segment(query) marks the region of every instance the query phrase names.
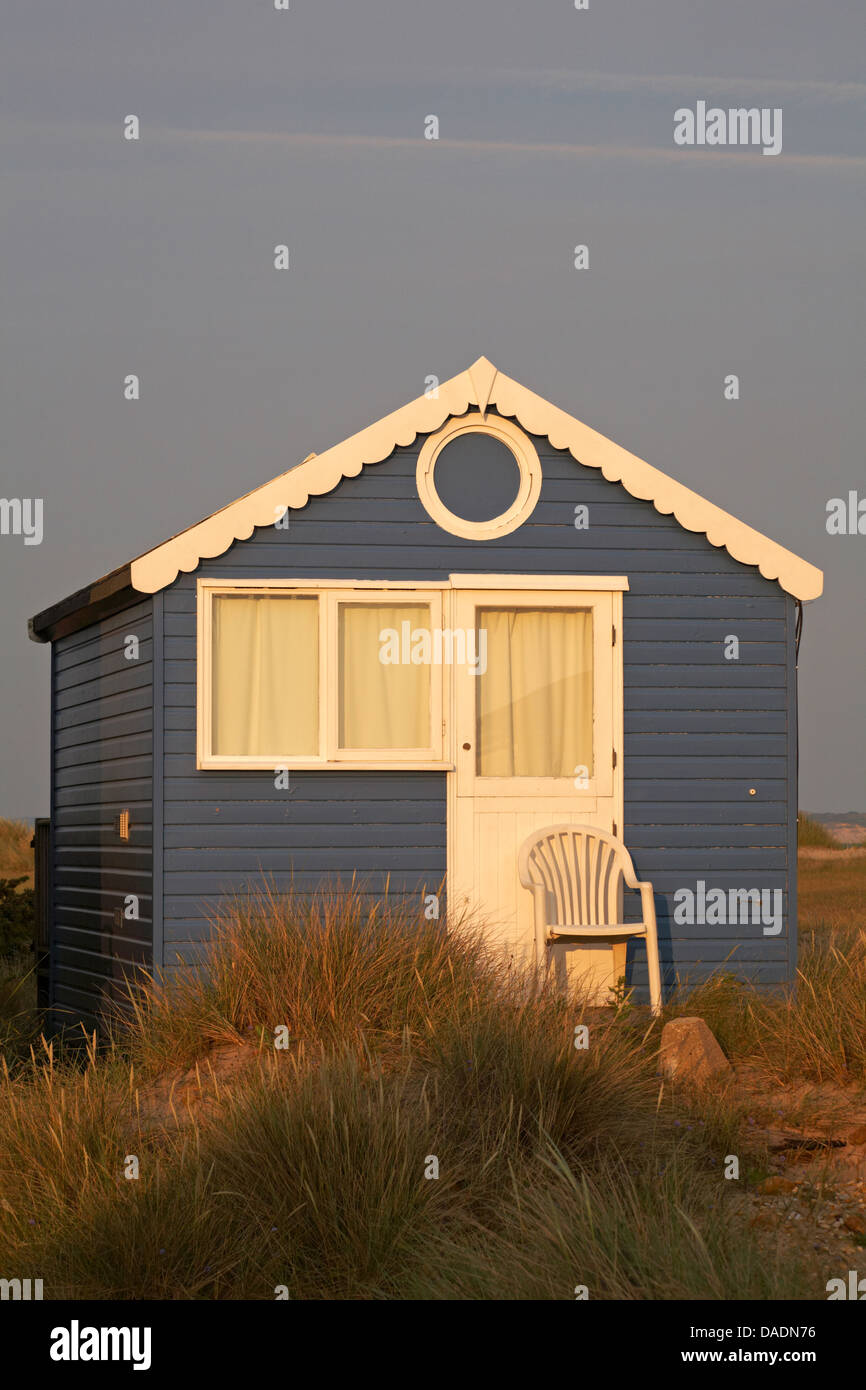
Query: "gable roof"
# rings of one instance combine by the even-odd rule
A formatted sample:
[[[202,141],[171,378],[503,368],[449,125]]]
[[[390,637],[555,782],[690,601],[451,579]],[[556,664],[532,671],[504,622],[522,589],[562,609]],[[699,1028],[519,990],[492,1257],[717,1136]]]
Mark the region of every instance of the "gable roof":
[[[705,534],[712,545],[724,547],[733,558],[758,570],[801,601],[817,598],[823,590],[823,572],[504,374],[482,356],[470,368],[440,385],[436,397],[423,395],[319,455],[312,455],[283,474],[186,529],[101,580],[31,619],[31,636],[40,641],[59,634],[46,630],[85,603],[90,607],[127,589],[132,596],[155,593],[172,583],[180,572],[192,572],[203,559],[223,555],[235,541],[249,539],[256,528],[273,524],[280,510],[302,508],[311,497],[331,492],[344,477],[358,476],[366,466],[385,460],[396,447],[410,445],[418,435],[436,432],[450,416],[461,416],[474,406],[483,416],[490,406],[503,416],[515,419],[528,433],[547,437],[554,448],[568,451],[581,465],[598,469],[607,480],[621,483],[634,498],[650,501],[661,514],[672,514],[685,529]]]

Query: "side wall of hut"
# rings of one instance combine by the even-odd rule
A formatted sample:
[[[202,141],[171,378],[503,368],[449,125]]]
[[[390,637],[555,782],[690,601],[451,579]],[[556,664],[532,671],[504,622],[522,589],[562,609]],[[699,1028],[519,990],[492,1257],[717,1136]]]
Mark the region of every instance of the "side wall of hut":
[[[138,963],[151,964],[153,915],[153,600],[147,599],[120,613],[52,643],[52,688],[49,994],[55,1023],[96,1023],[107,1001],[119,997],[125,975]],[[129,816],[129,839],[119,836],[119,816],[125,810]]]

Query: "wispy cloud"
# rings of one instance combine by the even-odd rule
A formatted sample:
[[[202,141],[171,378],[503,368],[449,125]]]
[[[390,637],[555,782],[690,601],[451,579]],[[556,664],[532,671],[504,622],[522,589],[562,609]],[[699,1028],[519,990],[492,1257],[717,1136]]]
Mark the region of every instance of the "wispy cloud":
[[[582,161],[619,161],[637,164],[677,165],[716,171],[741,172],[751,170],[798,170],[822,173],[836,172],[861,177],[866,173],[866,155],[782,152],[770,161],[762,157],[759,147],[710,148],[628,144],[605,141],[581,143],[485,138],[443,138],[429,142],[419,135],[340,131],[328,132],[255,129],[207,129],[176,126],[149,126],[143,149],[151,142],[156,149],[182,145],[231,146],[267,149],[282,148],[300,154],[342,150],[373,154],[406,152],[434,160],[441,154],[484,157],[505,156]],[[0,146],[32,149],[34,139],[41,150],[62,151],[70,140],[95,151],[117,148],[117,129],[100,122],[62,123],[21,121],[0,128]],[[43,177],[38,161],[32,168],[34,176]]]
[[[657,162],[671,164],[688,162],[740,171],[749,167],[766,170],[768,161],[761,158],[760,150],[742,149],[729,150],[621,145],[611,143],[575,144],[559,142],[476,139],[444,139],[429,143],[419,137],[356,133],[331,133],[236,130],[165,130],[153,132],[153,137],[197,143],[256,144],[318,150],[329,147],[375,151],[396,150],[418,151],[430,144],[429,158],[435,159],[437,151],[483,155],[499,154],[544,156],[582,160],[620,159],[638,163]],[[821,171],[836,169],[857,174],[866,173],[866,156],[818,154],[791,154],[783,152],[771,162],[774,166]]]
[[[672,97],[684,97],[691,93],[727,101],[740,97],[770,100],[791,99],[835,105],[850,104],[866,104],[866,83],[734,76],[726,77],[702,74],[666,74],[614,73],[515,68],[473,72],[473,80],[491,84],[529,86],[575,95],[585,92],[626,93],[644,91]]]

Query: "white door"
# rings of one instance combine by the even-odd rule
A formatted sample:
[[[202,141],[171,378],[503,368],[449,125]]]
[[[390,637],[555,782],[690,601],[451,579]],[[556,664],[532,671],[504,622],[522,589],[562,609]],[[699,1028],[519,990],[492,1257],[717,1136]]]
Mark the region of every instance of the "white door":
[[[452,721],[455,768],[450,780],[448,827],[450,913],[467,907],[517,962],[530,960],[534,942],[532,895],[518,882],[517,853],[526,836],[556,822],[588,824],[622,835],[622,730],[621,593],[562,589],[493,589],[488,587],[454,592],[453,622],[456,629],[476,633],[476,667],[465,664],[454,668]],[[612,956],[608,947],[554,947],[558,970],[590,981],[601,1000],[611,979]]]

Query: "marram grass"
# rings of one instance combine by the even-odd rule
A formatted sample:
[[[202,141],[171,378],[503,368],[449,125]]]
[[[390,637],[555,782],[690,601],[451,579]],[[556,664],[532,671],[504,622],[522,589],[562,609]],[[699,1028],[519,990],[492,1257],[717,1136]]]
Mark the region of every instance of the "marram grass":
[[[216,928],[211,975],[145,985],[108,1045],[59,1057],[46,1045],[0,1079],[0,1267],[43,1280],[47,1298],[273,1299],[278,1289],[293,1299],[574,1299],[584,1287],[591,1298],[656,1299],[806,1298],[823,1296],[818,1275],[762,1253],[743,1215],[737,1185],[721,1176],[733,1131],[722,1110],[710,1120],[660,1091],[656,1070],[657,1029],[634,1013],[599,1022],[578,1001],[539,991],[486,949],[470,923],[448,935],[412,907],[372,902],[359,890],[347,900],[263,897],[234,905]],[[173,1069],[203,1061],[215,1043],[236,1046],[249,1059],[213,1103],[157,1124],[141,1098]],[[589,1048],[575,1048],[575,1025],[589,1021]],[[288,1050],[274,1049],[275,1029],[287,1029]]]

